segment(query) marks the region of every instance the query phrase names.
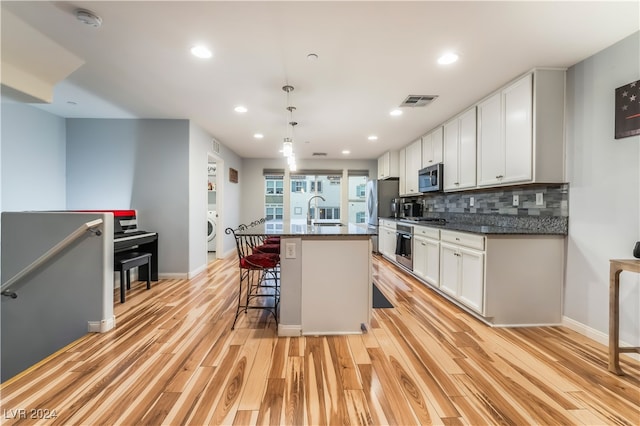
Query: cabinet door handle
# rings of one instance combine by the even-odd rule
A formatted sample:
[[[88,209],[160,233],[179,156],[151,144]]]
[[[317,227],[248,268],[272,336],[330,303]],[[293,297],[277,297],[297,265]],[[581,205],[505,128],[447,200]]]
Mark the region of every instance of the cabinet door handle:
[[[454,182],[454,185],[459,185],[459,182]]]
[[[497,179],[501,179],[505,176],[501,175],[496,176]]]
[[[430,163],[434,161],[433,160],[429,160]]]

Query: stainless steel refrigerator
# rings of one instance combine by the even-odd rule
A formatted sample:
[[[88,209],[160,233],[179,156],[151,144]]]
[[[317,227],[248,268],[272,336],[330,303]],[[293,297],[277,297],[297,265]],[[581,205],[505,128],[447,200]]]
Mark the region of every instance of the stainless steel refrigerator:
[[[391,202],[399,196],[399,179],[394,178],[383,180],[368,180],[366,187],[366,222],[369,227],[378,227],[378,219],[392,217]],[[378,252],[377,237],[372,238],[374,252]]]

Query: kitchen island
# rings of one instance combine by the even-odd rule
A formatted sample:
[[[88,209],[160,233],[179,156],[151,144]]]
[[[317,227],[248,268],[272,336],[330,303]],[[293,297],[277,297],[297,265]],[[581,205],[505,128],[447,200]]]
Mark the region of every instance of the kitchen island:
[[[323,335],[358,334],[369,328],[372,305],[372,255],[371,236],[376,234],[377,230],[353,224],[343,225],[311,225],[283,222],[267,222],[240,232],[246,234],[281,236],[281,274],[280,308],[278,330],[278,336]]]

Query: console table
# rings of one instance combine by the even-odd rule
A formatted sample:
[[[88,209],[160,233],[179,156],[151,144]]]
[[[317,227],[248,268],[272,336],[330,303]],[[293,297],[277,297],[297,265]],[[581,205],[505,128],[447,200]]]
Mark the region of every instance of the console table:
[[[640,259],[612,259],[610,262],[610,269],[609,326],[609,359],[608,370],[620,376],[624,374],[621,369],[619,363],[619,353],[630,353],[632,352],[640,353],[640,347],[619,347],[619,277],[621,272],[626,271],[640,273]]]

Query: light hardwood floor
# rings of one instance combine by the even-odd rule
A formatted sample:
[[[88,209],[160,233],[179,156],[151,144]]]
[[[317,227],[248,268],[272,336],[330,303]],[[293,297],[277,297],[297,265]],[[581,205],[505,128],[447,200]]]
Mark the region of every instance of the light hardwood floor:
[[[206,425],[235,424],[342,425],[422,424],[515,425],[540,424],[640,425],[640,364],[624,356],[621,366],[627,375],[619,377],[607,372],[607,347],[563,327],[496,329],[487,327],[384,260],[374,258],[374,280],[395,308],[374,310],[372,328],[367,334],[350,336],[277,338],[272,316],[255,310],[240,318],[234,332],[230,328],[235,311],[238,274],[233,257],[212,262],[206,272],[190,280],[160,280],[148,292],[142,282],[134,283],[125,304],[116,303],[117,328],[109,333],[89,335],[44,362],[2,385],[2,424],[37,423],[17,415],[24,408],[27,418],[55,410],[56,419],[42,419],[39,424],[108,425]]]

